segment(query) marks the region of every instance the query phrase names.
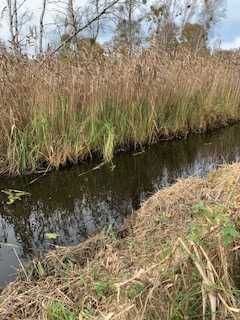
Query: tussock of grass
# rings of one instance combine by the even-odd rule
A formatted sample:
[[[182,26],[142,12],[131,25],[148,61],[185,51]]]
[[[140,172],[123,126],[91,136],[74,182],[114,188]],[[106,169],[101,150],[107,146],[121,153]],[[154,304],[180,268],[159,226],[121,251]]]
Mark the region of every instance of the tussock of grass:
[[[225,60],[207,54],[200,56],[185,50],[170,54],[152,49],[131,57],[122,57],[108,56],[93,60],[65,61],[54,58],[43,65],[37,61],[19,60],[6,56],[0,56],[0,108],[1,112],[0,125],[0,173],[17,174],[31,172],[47,167],[56,168],[97,155],[107,161],[111,160],[118,147],[136,147],[140,145],[153,143],[159,139],[186,136],[191,132],[200,132],[226,125],[230,122],[239,120],[240,84],[239,70],[234,61]]]
[[[189,319],[240,319],[239,257],[240,237],[240,217],[239,213],[240,203],[240,164],[235,164],[220,169],[210,174],[207,179],[193,178],[182,180],[170,187],[162,190],[149,199],[127,224],[125,230],[117,233],[111,230],[106,234],[99,235],[78,246],[70,248],[60,248],[49,253],[45,258],[33,262],[27,269],[27,276],[21,275],[0,294],[0,319],[57,319],[119,319],[123,320],[158,319],[168,320]]]

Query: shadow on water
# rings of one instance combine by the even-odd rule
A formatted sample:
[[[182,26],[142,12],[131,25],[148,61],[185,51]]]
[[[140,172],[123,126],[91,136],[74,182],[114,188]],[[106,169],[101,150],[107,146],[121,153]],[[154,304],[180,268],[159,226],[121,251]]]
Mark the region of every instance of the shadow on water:
[[[151,147],[143,153],[137,156],[122,154],[116,157],[114,161],[115,169],[111,170],[111,166],[106,166],[96,171],[92,171],[85,175],[79,176],[82,172],[87,171],[97,164],[83,165],[71,169],[52,173],[39,179],[34,183],[29,185],[31,178],[21,178],[11,179],[1,178],[0,185],[0,190],[9,188],[28,191],[32,196],[10,206],[6,204],[6,197],[2,193],[0,207],[0,285],[3,285],[15,278],[15,268],[19,266],[17,256],[24,261],[49,249],[53,245],[71,245],[79,243],[94,233],[109,225],[119,226],[132,211],[138,208],[141,202],[158,189],[174,182],[178,178],[193,175],[204,175],[210,170],[223,163],[228,163],[240,160],[240,125],[231,127],[223,129],[213,134],[191,137],[185,141],[160,143]],[[56,233],[60,235],[57,240],[51,241],[45,239],[45,233]],[[15,253],[11,245],[17,245]]]

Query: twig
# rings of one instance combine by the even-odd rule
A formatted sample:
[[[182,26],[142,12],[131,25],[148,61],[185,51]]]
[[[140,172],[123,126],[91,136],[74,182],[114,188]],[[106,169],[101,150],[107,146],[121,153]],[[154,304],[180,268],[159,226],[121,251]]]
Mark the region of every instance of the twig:
[[[13,248],[14,254],[15,254],[20,265],[26,277],[27,281],[29,281],[29,279],[26,271],[19,257],[15,248]]]
[[[94,171],[98,170],[106,164],[107,163],[104,162],[100,163],[100,164],[96,166],[91,169],[81,173],[80,175],[79,173],[79,177],[87,174],[93,171]]]

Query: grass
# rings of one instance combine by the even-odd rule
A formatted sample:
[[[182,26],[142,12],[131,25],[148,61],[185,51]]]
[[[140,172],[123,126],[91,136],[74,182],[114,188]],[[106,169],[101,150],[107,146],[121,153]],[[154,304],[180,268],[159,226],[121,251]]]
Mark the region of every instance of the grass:
[[[201,132],[223,126],[240,119],[239,105],[240,97],[240,80],[238,66],[230,58],[225,60],[213,55],[197,55],[185,50],[170,54],[152,49],[135,56],[129,57],[111,55],[94,59],[75,61],[71,59],[64,61],[54,58],[42,65],[40,61],[21,59],[17,61],[9,56],[0,56],[0,108],[1,112],[0,127],[0,173],[13,175],[60,167],[97,156],[106,161],[111,161],[116,151],[120,149],[138,148],[144,144],[150,144],[162,139],[187,136],[190,132]]]
[[[141,209],[135,213],[120,232],[110,233],[104,232],[75,247],[59,248],[46,256],[31,263],[24,272],[20,272],[17,280],[6,287],[0,295],[0,320],[22,319],[57,320],[63,319],[134,320],[159,320],[209,319],[214,320],[239,319],[240,307],[239,267],[240,229],[240,217],[239,212],[240,202],[239,189],[240,164],[236,164],[229,166],[225,166],[209,174],[207,178],[188,178],[158,192],[142,205]]]
[[[49,320],[77,320],[77,319],[73,313],[67,309],[66,309],[62,303],[57,301],[53,301],[48,307],[48,309],[47,316]]]

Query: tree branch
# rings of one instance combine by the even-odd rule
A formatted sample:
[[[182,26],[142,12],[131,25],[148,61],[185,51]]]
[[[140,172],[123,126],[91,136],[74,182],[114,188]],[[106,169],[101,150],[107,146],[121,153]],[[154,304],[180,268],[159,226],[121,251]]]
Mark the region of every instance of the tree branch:
[[[43,63],[50,57],[54,55],[56,53],[62,48],[69,42],[73,39],[81,32],[88,28],[91,24],[97,21],[101,18],[101,16],[105,15],[109,9],[110,9],[117,4],[120,0],[115,0],[107,6],[96,16],[92,19],[85,25],[79,29],[72,35],[70,36],[62,43],[56,48],[48,55],[46,57],[43,61]]]

